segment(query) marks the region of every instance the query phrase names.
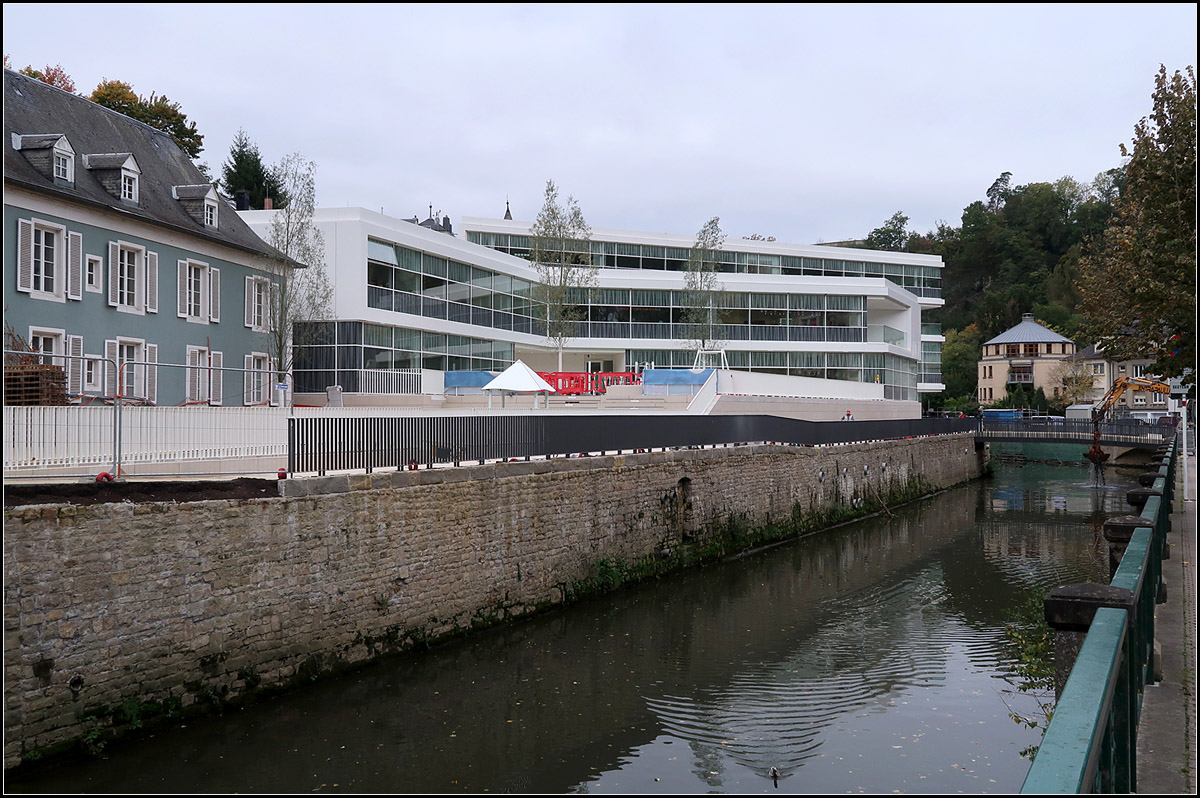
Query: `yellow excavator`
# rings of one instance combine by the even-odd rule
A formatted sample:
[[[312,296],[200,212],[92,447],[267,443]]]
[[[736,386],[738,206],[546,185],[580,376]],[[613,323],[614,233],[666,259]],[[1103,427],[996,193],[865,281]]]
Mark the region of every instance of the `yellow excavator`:
[[[1166,383],[1151,379],[1139,377],[1121,377],[1116,380],[1105,396],[1094,405],[1092,411],[1093,433],[1093,445],[1084,456],[1096,465],[1101,465],[1109,458],[1109,454],[1103,451],[1100,445],[1100,425],[1106,418],[1116,403],[1126,390],[1151,392],[1161,394],[1170,394],[1171,388]]]

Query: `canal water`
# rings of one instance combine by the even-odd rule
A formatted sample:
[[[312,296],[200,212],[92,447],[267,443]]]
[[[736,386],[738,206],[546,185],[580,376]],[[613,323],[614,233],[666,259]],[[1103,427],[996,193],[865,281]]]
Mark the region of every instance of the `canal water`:
[[[1019,752],[1039,741],[1039,732],[1016,724],[1008,713],[1035,714],[1033,698],[1017,690],[1003,631],[1011,612],[1030,596],[1064,583],[1108,580],[1100,524],[1106,515],[1124,514],[1133,474],[1108,469],[1107,486],[1096,487],[1085,467],[1033,465],[1000,467],[995,476],[853,524],[637,587],[417,655],[404,655],[256,706],[201,720],[104,753],[102,758],[7,783],[8,792],[406,792],[687,793],[714,792],[1016,792],[1029,766]]]

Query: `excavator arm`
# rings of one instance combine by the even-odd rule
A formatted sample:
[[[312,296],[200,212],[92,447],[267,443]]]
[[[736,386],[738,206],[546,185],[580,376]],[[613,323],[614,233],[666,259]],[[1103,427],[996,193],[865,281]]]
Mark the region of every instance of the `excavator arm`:
[[[1142,391],[1165,394],[1169,394],[1171,389],[1168,384],[1150,379],[1138,377],[1121,377],[1115,381],[1112,387],[1098,403],[1093,407],[1092,416],[1094,422],[1098,423],[1105,418],[1126,390]]]
[[[1144,391],[1169,395],[1171,389],[1168,384],[1154,380],[1138,377],[1121,377],[1115,381],[1113,386],[1093,408],[1092,412],[1093,432],[1093,445],[1084,456],[1100,468],[1110,455],[1102,449],[1100,443],[1100,425],[1126,390]]]

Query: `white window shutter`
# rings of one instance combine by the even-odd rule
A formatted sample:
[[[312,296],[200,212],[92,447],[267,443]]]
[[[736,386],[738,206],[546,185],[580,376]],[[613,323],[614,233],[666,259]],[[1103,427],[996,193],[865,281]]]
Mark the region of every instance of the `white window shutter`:
[[[67,376],[67,390],[69,394],[81,394],[83,389],[83,381],[84,361],[76,358],[82,357],[84,348],[84,341],[83,336],[75,335],[67,335],[66,354],[73,357],[67,358],[66,366]]]
[[[221,405],[223,402],[223,371],[221,370],[223,365],[223,353],[218,351],[214,351],[210,353],[211,377],[209,397],[210,396],[209,404],[213,405]]]
[[[188,264],[186,260],[179,260],[177,267],[178,281],[177,304],[177,316],[183,318],[187,317],[188,313]]]
[[[146,288],[145,311],[153,313],[158,313],[158,256],[156,252],[146,252]]]
[[[81,300],[83,289],[83,257],[82,234],[71,232],[68,236],[68,271],[67,298],[73,300]]]
[[[115,242],[109,242],[109,269],[108,292],[108,305],[115,307],[118,305],[119,251],[119,245]]]
[[[211,322],[220,322],[220,270],[216,268],[210,268],[209,273],[209,300],[210,304],[209,313],[209,318]]]
[[[253,404],[256,397],[253,387],[259,376],[256,372],[250,370],[254,368],[254,359],[252,355],[244,355],[243,362],[243,405],[249,405]]]
[[[275,281],[266,280],[263,288],[269,292],[268,315],[264,322],[264,329],[269,332],[273,332],[278,323],[282,323],[280,303],[281,302],[280,287]]]
[[[112,397],[117,395],[117,373],[118,369],[116,364],[118,356],[118,342],[115,340],[105,340],[105,372],[106,376],[105,391],[105,395]]]
[[[31,220],[18,220],[18,237],[17,254],[18,258],[17,281],[17,290],[21,292],[32,292],[33,224]]]
[[[279,406],[278,393],[274,388],[276,376],[272,368],[272,361],[269,355],[266,359],[267,370],[261,374],[262,384],[263,398],[270,406],[275,407]]]
[[[187,383],[186,387],[187,395],[187,401],[198,401],[200,396],[199,386],[201,377],[199,367],[201,363],[201,355],[203,350],[189,346],[187,349]]]
[[[253,327],[253,309],[255,282],[253,277],[245,277],[245,304],[244,323],[246,327]]]
[[[146,398],[149,403],[153,404],[157,404],[157,368],[153,366],[146,366]],[[158,346],[154,344],[146,344],[145,349],[145,360],[149,363],[157,363],[157,352]]]

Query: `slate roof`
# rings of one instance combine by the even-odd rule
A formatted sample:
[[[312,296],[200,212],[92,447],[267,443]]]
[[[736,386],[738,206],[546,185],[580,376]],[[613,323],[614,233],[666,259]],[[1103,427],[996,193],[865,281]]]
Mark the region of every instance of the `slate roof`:
[[[1023,318],[1020,323],[990,340],[985,342],[985,345],[1000,344],[1039,343],[1056,343],[1060,342],[1073,343],[1070,339],[1055,332],[1035,322],[1032,314],[1023,314]]]
[[[63,200],[112,209],[127,217],[137,217],[148,223],[235,247],[248,253],[278,260],[284,256],[260,238],[232,209],[218,215],[218,225],[215,229],[192,217],[182,203],[172,196],[173,186],[209,185],[204,177],[168,134],[83,98],[7,69],[4,70],[4,181],[7,186],[28,188]],[[50,137],[51,143],[64,134],[77,155],[73,186],[52,179],[39,172],[13,143],[13,135]],[[131,153],[140,169],[137,205],[122,201],[106,190],[95,171],[99,165],[113,162],[118,169]],[[90,154],[88,170],[82,158]],[[21,143],[33,145],[35,140],[23,139]]]

